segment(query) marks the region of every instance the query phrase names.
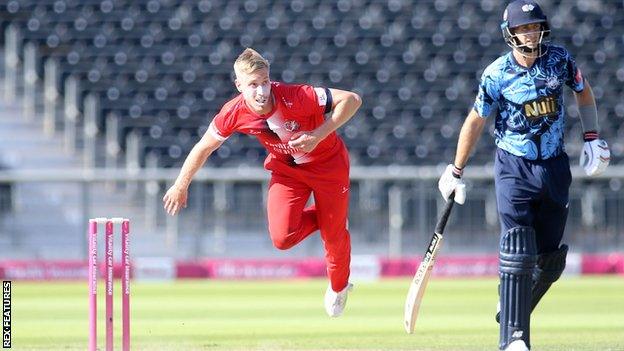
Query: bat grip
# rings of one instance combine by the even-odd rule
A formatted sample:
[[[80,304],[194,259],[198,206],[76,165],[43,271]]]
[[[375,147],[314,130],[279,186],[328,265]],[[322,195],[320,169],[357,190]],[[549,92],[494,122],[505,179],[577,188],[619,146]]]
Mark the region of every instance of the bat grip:
[[[435,232],[435,233],[439,234],[443,234],[444,230],[449,218],[451,211],[452,208],[455,202],[454,199],[455,194],[453,191],[449,197],[447,201],[444,209],[436,225]]]

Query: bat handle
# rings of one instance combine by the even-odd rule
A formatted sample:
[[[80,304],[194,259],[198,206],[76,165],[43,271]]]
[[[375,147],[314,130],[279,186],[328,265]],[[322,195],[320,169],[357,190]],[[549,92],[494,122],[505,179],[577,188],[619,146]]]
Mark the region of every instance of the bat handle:
[[[436,225],[435,232],[435,233],[439,234],[443,234],[444,230],[449,218],[451,210],[455,202],[454,199],[455,194],[453,191],[449,197],[447,201],[444,209]]]

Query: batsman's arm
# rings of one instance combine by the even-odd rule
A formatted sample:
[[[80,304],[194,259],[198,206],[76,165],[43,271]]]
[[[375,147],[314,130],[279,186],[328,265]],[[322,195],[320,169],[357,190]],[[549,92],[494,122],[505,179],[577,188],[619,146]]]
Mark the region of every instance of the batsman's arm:
[[[584,89],[580,92],[574,92],[574,93],[576,100],[578,106],[592,105],[596,105],[595,99],[592,88],[587,80],[585,80],[584,83]]]
[[[471,109],[462,127],[460,132],[454,164],[457,168],[463,169],[467,163],[471,152],[481,135],[487,119],[480,116],[478,114],[474,109]]]
[[[575,97],[579,111],[579,116],[582,126],[583,132],[590,131],[595,131],[597,132],[599,128],[597,111],[596,107],[596,103],[592,88],[586,79],[584,82],[584,89],[580,92],[574,92]]]
[[[175,182],[163,197],[164,208],[171,215],[175,215],[181,208],[186,207],[188,193],[188,189],[193,177],[204,164],[208,158],[223,142],[218,140],[207,130],[200,140],[192,149],[184,162],[180,172]]]

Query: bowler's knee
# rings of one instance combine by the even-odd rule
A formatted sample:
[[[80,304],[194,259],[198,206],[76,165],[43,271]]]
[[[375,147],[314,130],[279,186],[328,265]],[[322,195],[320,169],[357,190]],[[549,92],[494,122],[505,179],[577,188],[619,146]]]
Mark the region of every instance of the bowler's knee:
[[[286,250],[292,248],[294,245],[294,241],[290,240],[291,236],[287,233],[276,233],[272,232],[271,235],[272,242],[275,248],[279,249],[280,250]]]

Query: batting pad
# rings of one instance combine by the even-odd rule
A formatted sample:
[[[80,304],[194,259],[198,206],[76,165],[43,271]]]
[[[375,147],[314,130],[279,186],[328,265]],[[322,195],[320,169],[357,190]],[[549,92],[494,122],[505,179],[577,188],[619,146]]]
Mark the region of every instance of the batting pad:
[[[534,229],[530,227],[516,227],[509,230],[502,239],[499,257],[500,295],[501,314],[500,319],[500,335],[499,346],[502,351],[512,342],[521,338],[525,343],[530,348],[530,323],[532,276],[537,260],[536,242]]]
[[[535,308],[543,296],[553,283],[559,279],[565,267],[568,249],[568,245],[561,245],[560,248],[552,252],[540,254],[537,261],[537,265],[533,273],[532,302],[531,311]]]

